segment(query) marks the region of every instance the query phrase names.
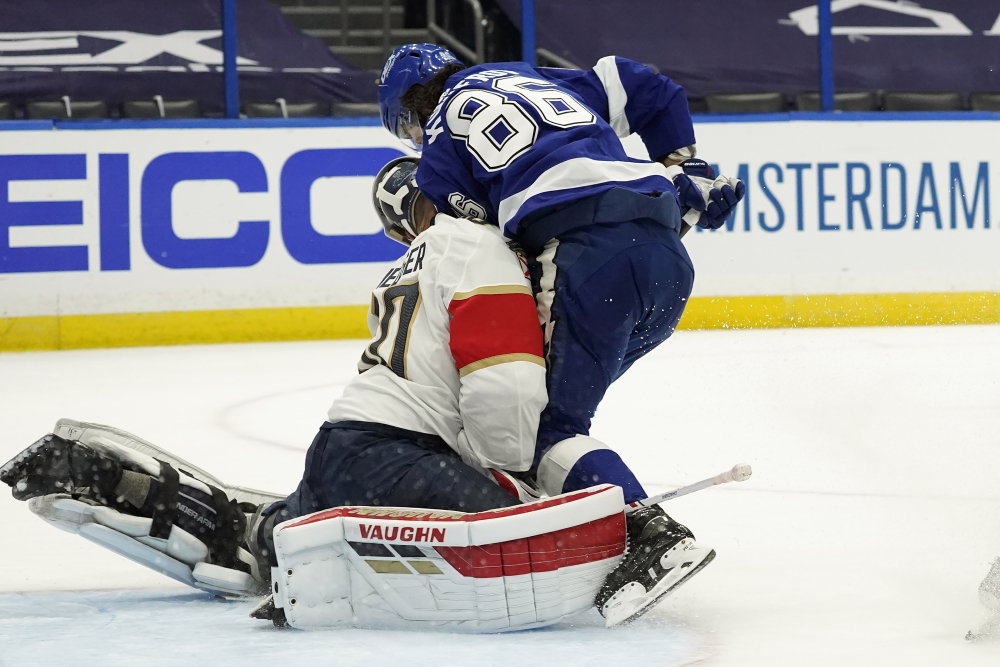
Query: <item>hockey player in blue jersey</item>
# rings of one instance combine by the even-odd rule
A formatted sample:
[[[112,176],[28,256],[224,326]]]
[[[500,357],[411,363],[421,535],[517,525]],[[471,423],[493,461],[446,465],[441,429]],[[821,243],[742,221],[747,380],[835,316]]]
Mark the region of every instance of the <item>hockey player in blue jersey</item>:
[[[399,47],[388,59],[379,78],[379,104],[384,127],[422,154],[416,182],[437,208],[496,223],[528,251],[539,315],[545,334],[549,402],[542,414],[532,471],[541,490],[552,495],[608,482],[623,487],[627,503],[648,495],[621,457],[605,444],[588,436],[591,420],[608,387],[638,359],[668,338],[676,327],[693,286],[693,266],[678,236],[683,222],[713,229],[721,226],[746,191],[740,180],[714,176],[705,162],[695,159],[695,135],[682,87],[638,63],[609,55],[589,71],[535,68],[523,63],[494,63],[465,68],[448,50],[428,44]],[[629,536],[661,530],[672,544],[691,534],[656,507],[630,515]],[[638,133],[653,161],[628,158],[619,139]]]

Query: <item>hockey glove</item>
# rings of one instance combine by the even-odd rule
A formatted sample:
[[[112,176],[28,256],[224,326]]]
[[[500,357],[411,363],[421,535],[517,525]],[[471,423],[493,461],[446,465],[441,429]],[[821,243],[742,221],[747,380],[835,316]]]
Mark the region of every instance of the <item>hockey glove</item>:
[[[682,216],[685,222],[709,229],[716,229],[722,225],[745,195],[747,187],[738,179],[715,175],[710,166],[702,159],[689,159],[677,166],[668,169],[678,193]]]

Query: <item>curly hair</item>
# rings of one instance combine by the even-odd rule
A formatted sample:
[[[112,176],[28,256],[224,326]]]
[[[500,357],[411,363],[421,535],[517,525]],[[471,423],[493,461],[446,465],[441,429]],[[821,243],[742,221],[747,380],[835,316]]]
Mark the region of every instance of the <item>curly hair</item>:
[[[414,84],[406,91],[400,100],[402,107],[416,113],[421,124],[424,125],[438,103],[448,78],[458,72],[464,70],[467,66],[457,63],[447,64],[437,72],[424,84]]]

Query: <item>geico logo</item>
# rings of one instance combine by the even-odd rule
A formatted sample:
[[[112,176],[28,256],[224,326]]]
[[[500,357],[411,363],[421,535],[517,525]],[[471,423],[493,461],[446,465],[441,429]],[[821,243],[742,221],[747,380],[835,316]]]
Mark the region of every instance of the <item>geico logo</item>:
[[[66,31],[19,33],[0,33],[0,52],[55,51],[80,50],[79,36],[115,42],[119,44],[97,53],[56,53],[40,55],[0,55],[0,66],[78,65],[133,65],[143,63],[162,55],[170,55],[196,63],[218,65],[223,64],[223,55],[221,51],[201,43],[206,40],[218,38],[222,35],[222,30],[184,30],[162,35],[147,34],[130,31]],[[245,65],[256,65],[257,61],[239,56],[237,63]]]
[[[231,181],[241,194],[274,192],[280,199],[280,238],[290,257],[302,264],[326,264],[393,261],[405,250],[382,234],[328,235],[317,232],[312,223],[311,188],[316,180],[330,177],[375,176],[382,165],[401,154],[396,149],[372,148],[314,149],[299,151],[288,157],[281,166],[279,184],[269,183],[267,171],[258,155],[247,151],[166,153],[153,158],[139,174],[133,172],[128,154],[99,154],[97,162],[99,237],[98,249],[99,271],[131,270],[133,254],[133,223],[138,223],[140,244],[152,262],[169,269],[248,267],[259,263],[270,245],[274,220],[239,221],[236,234],[223,238],[182,238],[175,232],[173,217],[174,186],[186,181]],[[10,201],[9,183],[21,181],[55,181],[88,179],[87,154],[64,154],[60,155],[0,155],[0,274],[90,270],[89,249],[86,245],[13,246],[9,229],[18,226],[84,224],[83,201]],[[130,184],[140,182],[140,220],[133,220],[130,211]]]
[[[445,542],[446,528],[432,528],[390,525],[384,527],[378,524],[371,525],[361,523],[359,527],[362,539],[382,540],[388,542]]]

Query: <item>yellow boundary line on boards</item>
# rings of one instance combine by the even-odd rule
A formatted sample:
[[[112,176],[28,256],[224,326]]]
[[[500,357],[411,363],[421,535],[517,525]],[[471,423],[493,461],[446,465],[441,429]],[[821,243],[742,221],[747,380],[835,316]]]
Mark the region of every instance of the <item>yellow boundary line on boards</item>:
[[[244,342],[369,338],[366,320],[367,305],[286,308],[0,318],[0,351],[19,351]],[[682,329],[723,329],[800,327],[877,326],[1000,323],[1000,292],[966,292],[962,293],[916,293],[730,297],[692,297],[678,328]]]

